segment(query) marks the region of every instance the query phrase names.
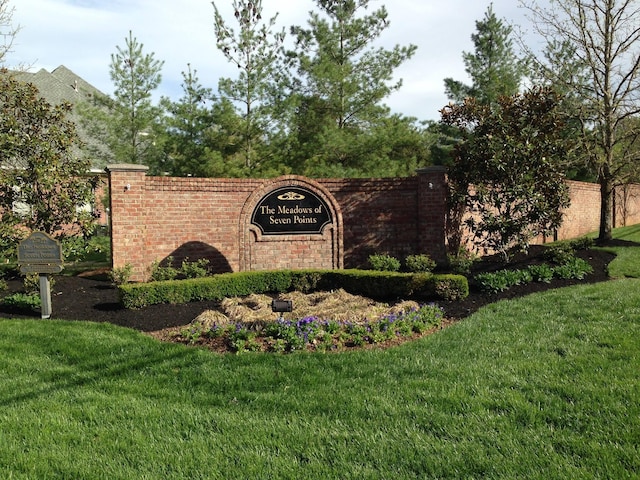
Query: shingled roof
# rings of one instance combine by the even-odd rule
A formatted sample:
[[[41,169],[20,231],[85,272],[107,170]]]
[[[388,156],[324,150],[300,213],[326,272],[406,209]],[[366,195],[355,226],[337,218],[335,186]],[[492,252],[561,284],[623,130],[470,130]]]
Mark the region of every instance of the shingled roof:
[[[68,118],[76,124],[79,137],[85,145],[90,145],[101,150],[106,147],[101,146],[97,140],[89,135],[82,125],[76,106],[83,102],[89,101],[97,95],[104,95],[101,91],[62,64],[51,72],[41,69],[35,73],[27,72],[14,72],[16,78],[21,81],[33,84],[38,90],[41,96],[51,104],[56,105],[66,102],[70,103],[74,108]]]
[[[46,69],[41,69],[37,72],[33,73],[27,72],[17,72],[15,77],[22,81],[31,83],[37,87],[42,97],[52,104],[59,104],[65,101],[75,105],[83,101],[87,101],[97,94],[103,94],[99,90],[87,82],[65,66],[61,65],[49,73]]]

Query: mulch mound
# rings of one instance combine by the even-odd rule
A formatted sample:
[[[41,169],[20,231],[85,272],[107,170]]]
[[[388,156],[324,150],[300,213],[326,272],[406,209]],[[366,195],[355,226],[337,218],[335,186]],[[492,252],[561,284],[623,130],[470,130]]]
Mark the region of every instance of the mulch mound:
[[[117,290],[109,281],[105,273],[98,271],[75,276],[55,276],[52,291],[52,318],[83,321],[106,322],[146,332],[152,332],[186,325],[190,323],[204,311],[218,309],[220,302],[211,301],[195,302],[178,305],[156,305],[137,310],[126,310],[119,304]],[[468,316],[484,305],[506,298],[513,298],[539,291],[582,283],[594,283],[608,280],[607,268],[614,256],[609,253],[598,250],[586,250],[578,252],[578,256],[588,261],[594,269],[584,280],[561,280],[555,279],[550,283],[533,283],[516,287],[502,293],[489,295],[478,291],[472,283],[470,295],[465,300],[446,302],[437,302],[444,310],[446,318],[450,321],[456,321]],[[532,246],[527,255],[521,254],[512,259],[510,267],[520,268],[529,264],[542,262],[543,246]],[[40,318],[40,312],[17,310],[0,304],[0,318]],[[506,267],[497,257],[483,257],[482,261],[475,264],[473,273],[497,270]],[[13,293],[22,289],[22,280],[17,278],[8,280],[9,290],[1,295]]]

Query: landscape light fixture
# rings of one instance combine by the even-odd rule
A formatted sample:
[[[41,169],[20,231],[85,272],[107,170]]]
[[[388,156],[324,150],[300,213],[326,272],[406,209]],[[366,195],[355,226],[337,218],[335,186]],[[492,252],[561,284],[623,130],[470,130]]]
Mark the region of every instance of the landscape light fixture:
[[[273,299],[271,305],[272,310],[274,313],[278,313],[280,318],[283,318],[283,313],[288,312],[292,312],[293,308],[293,304],[292,300],[279,300]]]

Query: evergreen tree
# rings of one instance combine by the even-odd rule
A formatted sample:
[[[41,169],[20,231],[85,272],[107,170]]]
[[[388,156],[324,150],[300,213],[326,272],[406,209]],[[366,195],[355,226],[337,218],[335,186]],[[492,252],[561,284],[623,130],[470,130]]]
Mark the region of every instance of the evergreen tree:
[[[117,52],[111,55],[110,75],[115,87],[113,97],[105,96],[96,97],[92,105],[84,105],[79,109],[89,132],[109,148],[107,152],[95,150],[90,153],[95,156],[102,159],[103,163],[130,163],[148,165],[153,173],[164,171],[162,148],[163,134],[160,124],[162,109],[152,103],[152,95],[161,82],[161,70],[164,62],[155,59],[153,53],[147,55],[143,51],[144,46],[129,31],[129,37],[125,39],[125,47],[117,47]]]
[[[475,49],[473,53],[463,51],[463,58],[465,69],[471,80],[471,85],[448,77],[444,81],[446,94],[451,101],[460,105],[472,100],[476,105],[486,106],[490,110],[492,106],[497,106],[502,97],[509,97],[518,93],[526,67],[526,62],[518,58],[514,51],[511,38],[512,28],[496,17],[490,4],[483,19],[476,22],[476,32],[471,36]],[[456,147],[469,135],[468,128],[474,129],[472,124],[465,125],[463,129],[454,122],[442,122],[432,129],[438,132],[439,140],[432,148],[432,157],[435,163],[445,165],[455,170],[459,164],[455,155]],[[447,220],[447,229],[448,243],[454,254],[461,246],[462,223],[467,207],[466,189],[453,186],[449,193],[449,214]]]
[[[287,53],[292,67],[297,74],[289,86],[294,93],[292,129],[289,164],[306,172],[351,175],[375,174],[380,172],[379,165],[393,160],[379,157],[380,137],[373,132],[387,124],[399,125],[398,121],[390,121],[390,111],[382,102],[393,92],[401,87],[402,81],[393,81],[394,70],[412,56],[416,50],[415,46],[373,49],[373,43],[389,25],[387,12],[384,6],[368,14],[361,15],[369,6],[369,0],[315,0],[319,12],[310,12],[308,28],[292,27],[291,31],[296,40],[296,50]],[[401,122],[409,130],[413,128],[412,119],[405,119]]]
[[[531,239],[539,235],[550,235],[562,222],[562,209],[569,205],[568,189],[561,163],[570,145],[565,137],[564,116],[561,97],[550,88],[536,88],[510,97],[502,96],[492,105],[483,104],[470,97],[459,104],[451,104],[442,110],[442,123],[458,128],[464,139],[453,149],[453,165],[448,170],[451,191],[472,215],[466,217],[466,225],[471,232],[476,245],[491,251],[501,252],[507,260],[511,248],[527,249]]]
[[[182,86],[183,95],[176,103],[167,98],[162,98],[161,103],[167,114],[165,121],[166,134],[165,151],[167,156],[168,168],[172,175],[179,176],[206,176],[206,148],[206,133],[208,129],[215,128],[211,104],[214,100],[212,90],[201,85],[197,76],[197,71],[188,66],[187,72],[182,72],[183,80]]]
[[[216,98],[211,89],[201,85],[196,72],[189,66],[187,72],[183,72],[183,95],[176,103],[165,97],[161,102],[168,114],[165,119],[166,135],[165,151],[167,158],[168,169],[172,175],[183,176],[214,177],[238,177],[248,175],[242,156],[241,128],[242,120],[236,113],[235,109],[229,100]]]
[[[215,19],[214,24],[218,48],[231,63],[237,66],[239,74],[238,79],[220,78],[219,87],[220,95],[238,105],[242,106],[241,113],[243,120],[241,141],[244,154],[245,167],[249,171],[257,167],[262,155],[260,147],[269,128],[271,120],[273,81],[277,73],[279,53],[284,39],[284,31],[273,33],[277,15],[273,17],[267,22],[262,22],[262,0],[233,0],[234,15],[239,25],[238,33],[227,24],[214,1]]]
[[[526,71],[526,63],[517,57],[514,51],[511,38],[512,28],[496,17],[491,4],[485,13],[483,20],[476,22],[476,32],[471,37],[476,50],[472,53],[463,51],[463,59],[465,66],[465,70],[471,79],[471,85],[449,78],[444,79],[446,93],[449,99],[454,102],[459,103],[470,97],[483,104],[495,103],[500,96],[510,96],[518,93],[522,79]]]

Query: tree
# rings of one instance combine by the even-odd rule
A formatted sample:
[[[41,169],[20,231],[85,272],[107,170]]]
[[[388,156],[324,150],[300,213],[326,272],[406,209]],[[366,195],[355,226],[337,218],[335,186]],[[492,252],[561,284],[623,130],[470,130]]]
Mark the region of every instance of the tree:
[[[444,81],[446,94],[450,100],[462,106],[468,99],[473,99],[475,104],[490,106],[497,105],[502,97],[515,95],[519,92],[523,77],[527,70],[527,64],[525,60],[518,58],[514,51],[512,39],[512,28],[496,17],[490,4],[482,20],[476,22],[476,32],[471,36],[475,49],[473,53],[463,51],[463,59],[465,69],[471,80],[470,85],[448,77]],[[438,142],[433,145],[431,155],[435,163],[455,168],[455,147],[471,134],[468,130],[457,128],[455,121],[448,124],[441,122],[431,128],[438,134]],[[449,248],[455,253],[461,248],[462,222],[467,210],[466,197],[455,190],[450,192],[447,222],[447,235]]]
[[[308,162],[312,171],[322,164],[339,171],[348,172],[370,171],[366,164],[376,154],[375,150],[379,145],[378,140],[370,136],[373,129],[379,128],[390,118],[389,109],[381,102],[400,87],[403,82],[392,80],[395,69],[412,56],[417,48],[413,44],[406,47],[396,46],[389,50],[382,48],[374,49],[373,43],[389,25],[387,10],[382,7],[366,15],[359,14],[368,9],[369,0],[315,0],[320,13],[310,12],[309,28],[295,27],[290,28],[296,42],[296,49],[287,53],[291,66],[297,74],[289,86],[293,92],[295,125],[291,132],[294,136],[290,151],[295,155],[289,162],[295,166]],[[311,141],[314,154],[299,147],[308,146]]]
[[[472,81],[471,85],[449,78],[444,79],[446,93],[449,99],[457,103],[463,102],[465,98],[470,97],[483,104],[490,104],[495,102],[502,96],[510,96],[519,92],[523,77],[526,72],[526,62],[516,56],[511,38],[512,28],[496,17],[491,3],[482,21],[476,21],[476,33],[472,34],[471,38],[475,47],[474,53],[463,52],[463,59],[466,71]]]
[[[359,11],[368,9],[369,0],[316,0],[317,7],[328,17],[324,19],[317,13],[310,12],[309,28],[292,27],[291,32],[296,37],[297,51],[289,53],[295,57],[298,73],[303,83],[300,87],[304,96],[320,98],[325,102],[324,106],[339,129],[364,125],[388,112],[380,103],[403,84],[401,80],[391,83],[395,69],[414,54],[417,47],[413,45],[406,47],[395,46],[392,50],[373,49],[372,44],[389,25],[387,12],[384,6],[368,15],[358,17]]]
[[[100,151],[91,152],[98,156],[102,156],[105,163],[113,162],[141,164],[148,165],[153,172],[163,171],[162,141],[163,137],[160,127],[161,109],[152,103],[152,94],[161,82],[161,70],[164,62],[155,59],[153,54],[143,54],[143,46],[129,31],[129,37],[125,39],[125,48],[117,46],[117,52],[111,55],[110,76],[115,86],[113,97],[105,96],[96,97],[94,105],[86,105],[79,109],[90,133],[100,139],[109,149],[105,157]]]
[[[93,215],[77,207],[93,203],[97,178],[87,177],[90,165],[88,160],[74,156],[72,148],[78,140],[74,123],[66,118],[72,107],[67,103],[53,106],[39,96],[38,90],[31,84],[17,81],[5,70],[0,70],[0,166],[0,206],[3,243],[13,242],[24,234],[24,229],[42,231],[58,238],[79,233],[88,234],[93,226]]]
[[[272,17],[268,22],[262,22],[262,0],[233,0],[234,15],[240,27],[237,33],[227,25],[214,0],[215,20],[214,26],[217,39],[217,47],[231,63],[237,66],[239,73],[238,79],[221,78],[219,84],[219,91],[222,96],[243,106],[243,127],[242,138],[245,166],[249,170],[255,167],[260,157],[255,148],[264,136],[269,126],[271,115],[270,99],[273,92],[273,79],[276,75],[279,54],[285,35],[284,31],[272,33],[277,16]]]
[[[20,28],[13,25],[13,15],[16,8],[9,6],[9,0],[0,0],[0,68],[5,64],[5,59],[7,55],[11,50],[14,40]]]
[[[553,88],[559,96],[563,98],[562,106],[566,120],[566,135],[571,141],[575,141],[583,136],[582,122],[585,117],[584,113],[588,107],[583,94],[589,83],[588,70],[585,64],[576,54],[574,46],[566,41],[550,41],[539,54],[543,62],[533,56],[530,61],[532,68],[530,74],[533,85],[547,86]],[[596,178],[584,155],[575,150],[576,155],[564,159],[563,163],[568,178],[583,181],[595,181]],[[572,85],[571,89],[567,85]]]
[[[553,81],[579,96],[584,102],[580,120],[584,152],[596,172],[600,190],[601,203],[600,210],[599,242],[606,242],[612,238],[613,218],[613,193],[616,183],[622,182],[626,166],[638,160],[638,151],[620,148],[625,145],[633,144],[640,131],[640,125],[632,121],[640,112],[640,4],[635,0],[553,0],[553,8],[541,7],[536,1],[520,0],[521,5],[528,9],[536,32],[548,43],[565,42],[571,46],[577,59],[585,66],[588,73],[588,81],[576,83],[573,77],[566,78],[556,75]]]
[[[469,215],[465,221],[477,244],[489,251],[501,252],[507,260],[510,248],[526,249],[531,239],[539,235],[548,235],[561,225],[563,208],[569,205],[568,189],[559,159],[566,157],[568,144],[564,136],[563,112],[560,97],[551,89],[535,88],[524,93],[508,97],[500,97],[494,105],[483,104],[472,98],[466,98],[462,104],[452,104],[442,110],[442,122],[465,132],[463,139],[454,149],[454,161],[449,170],[449,178],[454,194],[463,199]]]
[[[172,175],[185,176],[206,176],[206,148],[206,133],[208,129],[213,128],[213,114],[210,106],[214,99],[211,89],[203,87],[200,83],[195,70],[192,70],[189,64],[187,72],[182,72],[183,80],[182,86],[183,95],[176,103],[167,98],[162,98],[161,103],[168,114],[164,121],[165,123],[167,139],[165,143],[165,150],[168,160],[168,169]]]
[[[183,96],[176,103],[165,97],[161,102],[168,115],[165,119],[166,135],[165,149],[168,169],[172,175],[205,177],[222,176],[239,177],[247,174],[242,156],[241,128],[242,120],[236,113],[235,109],[229,100],[215,97],[211,89],[203,87],[200,83],[195,70],[192,71],[189,64],[187,72],[183,72]]]

